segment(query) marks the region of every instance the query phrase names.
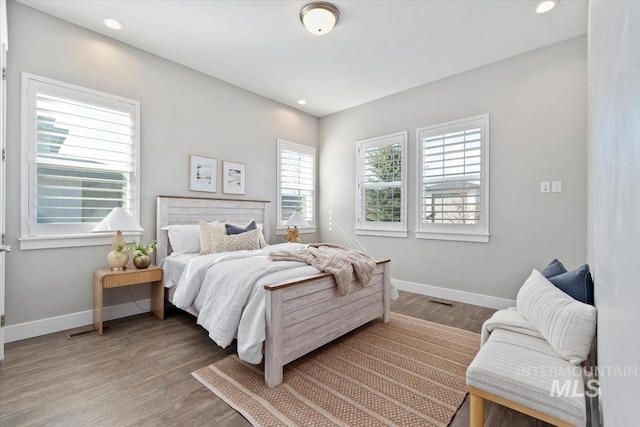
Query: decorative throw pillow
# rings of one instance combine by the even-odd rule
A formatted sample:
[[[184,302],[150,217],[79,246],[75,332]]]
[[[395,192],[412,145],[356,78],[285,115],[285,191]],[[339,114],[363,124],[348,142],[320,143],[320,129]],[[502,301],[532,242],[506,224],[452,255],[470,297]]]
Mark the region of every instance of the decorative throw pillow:
[[[561,290],[579,301],[593,305],[594,303],[594,284],[589,271],[589,266],[586,264],[572,271],[567,271],[559,260],[554,259],[541,273],[552,283]]]
[[[236,225],[232,223],[225,223],[226,233],[228,235],[235,235],[243,233],[249,231],[258,229],[255,220],[253,220],[245,227],[241,227]]]
[[[595,334],[596,322],[596,310],[593,306],[577,301],[556,287],[550,282],[537,270],[534,269],[517,294],[516,305],[517,311],[530,322],[563,358],[573,364],[578,365],[587,358]]]
[[[244,250],[252,250],[260,248],[259,241],[259,230],[255,229],[247,232],[233,235],[221,235],[215,232],[211,234],[211,253],[230,252]]]
[[[167,227],[169,240],[173,253],[185,254],[192,253],[198,253],[200,250],[200,241],[199,226],[195,224],[175,224]]]
[[[263,224],[256,224],[255,220],[251,220],[248,224],[244,225],[234,223],[225,221],[225,225],[226,231],[227,229],[227,234],[238,234],[236,233],[231,233],[228,228],[226,228],[226,224],[237,228],[238,229],[248,230],[252,230],[252,224],[255,224],[255,228],[260,230],[259,236],[260,244],[260,248],[264,248],[268,246],[265,239],[263,232]]]
[[[541,271],[542,275],[546,277],[547,279],[554,276],[567,272],[567,270],[561,262],[557,258],[552,261]]]
[[[199,225],[200,247],[200,254],[208,254],[212,253],[211,248],[211,235],[213,234],[226,235],[226,231],[224,225],[220,224],[217,220],[209,223],[205,221],[200,220]]]

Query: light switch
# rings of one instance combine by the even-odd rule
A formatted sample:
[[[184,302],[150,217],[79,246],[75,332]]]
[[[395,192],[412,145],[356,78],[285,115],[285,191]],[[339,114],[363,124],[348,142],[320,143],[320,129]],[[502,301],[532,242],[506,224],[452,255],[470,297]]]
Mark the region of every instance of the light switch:
[[[543,193],[549,193],[550,191],[550,183],[549,181],[545,181],[540,183],[540,192]]]
[[[562,192],[562,181],[553,181],[552,184],[552,192],[556,193],[561,192]]]

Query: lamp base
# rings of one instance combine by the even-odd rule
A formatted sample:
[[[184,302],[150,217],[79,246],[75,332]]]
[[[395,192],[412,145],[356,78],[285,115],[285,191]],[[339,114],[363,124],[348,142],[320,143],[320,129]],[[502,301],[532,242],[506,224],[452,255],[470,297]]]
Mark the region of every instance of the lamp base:
[[[129,253],[115,250],[112,250],[107,256],[107,261],[112,271],[121,271],[125,269],[129,259]]]

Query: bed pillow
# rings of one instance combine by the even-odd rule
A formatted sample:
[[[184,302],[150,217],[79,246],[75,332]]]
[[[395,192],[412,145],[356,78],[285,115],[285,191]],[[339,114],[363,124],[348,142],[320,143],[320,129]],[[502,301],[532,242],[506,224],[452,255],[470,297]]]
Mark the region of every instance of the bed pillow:
[[[208,254],[212,253],[211,248],[211,235],[213,234],[226,235],[226,230],[223,224],[220,224],[219,221],[207,222],[200,219],[199,226],[200,252],[200,254]]]
[[[567,270],[564,266],[558,259],[555,259],[549,263],[541,272],[544,277],[549,278],[567,272]]]
[[[260,248],[259,239],[260,230],[257,229],[238,234],[232,235],[222,235],[215,232],[210,235],[211,241],[211,253],[231,252],[245,250],[254,250]]]
[[[256,224],[255,220],[251,220],[248,224],[244,225],[239,224],[231,222],[225,222],[225,229],[228,224],[239,229],[248,230],[254,229],[249,227],[251,227],[253,223],[257,229],[260,230],[259,236],[260,244],[260,248],[263,248],[267,246],[266,240],[263,233],[263,224]],[[227,227],[227,229],[227,234],[232,234]]]
[[[566,360],[573,364],[578,365],[587,358],[595,334],[596,322],[596,308],[576,300],[559,289],[550,282],[537,270],[534,269],[517,294],[516,305],[517,311],[533,325],[549,343],[553,349],[557,352]]]
[[[199,226],[195,224],[177,224],[175,225],[171,225],[167,227],[169,240],[173,253],[185,254],[194,253],[200,253],[200,241]]]
[[[568,271],[559,260],[554,259],[541,273],[552,283],[561,290],[579,301],[593,305],[594,303],[594,284],[589,270],[589,266],[586,264],[572,271]]]
[[[226,233],[228,235],[235,235],[243,233],[249,231],[258,229],[255,220],[253,220],[245,227],[241,227],[236,225],[232,223],[225,223]]]

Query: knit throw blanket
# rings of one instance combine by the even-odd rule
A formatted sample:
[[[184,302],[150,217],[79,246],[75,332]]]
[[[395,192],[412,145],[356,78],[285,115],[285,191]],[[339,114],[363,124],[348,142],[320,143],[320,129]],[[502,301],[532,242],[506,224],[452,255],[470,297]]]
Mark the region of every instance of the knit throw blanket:
[[[337,284],[339,295],[345,295],[348,293],[350,284],[354,273],[363,286],[368,285],[374,273],[376,266],[376,260],[372,257],[366,254],[337,244],[327,243],[316,243],[297,251],[276,251],[269,254],[270,259],[276,261],[302,261],[324,272],[332,273]]]

